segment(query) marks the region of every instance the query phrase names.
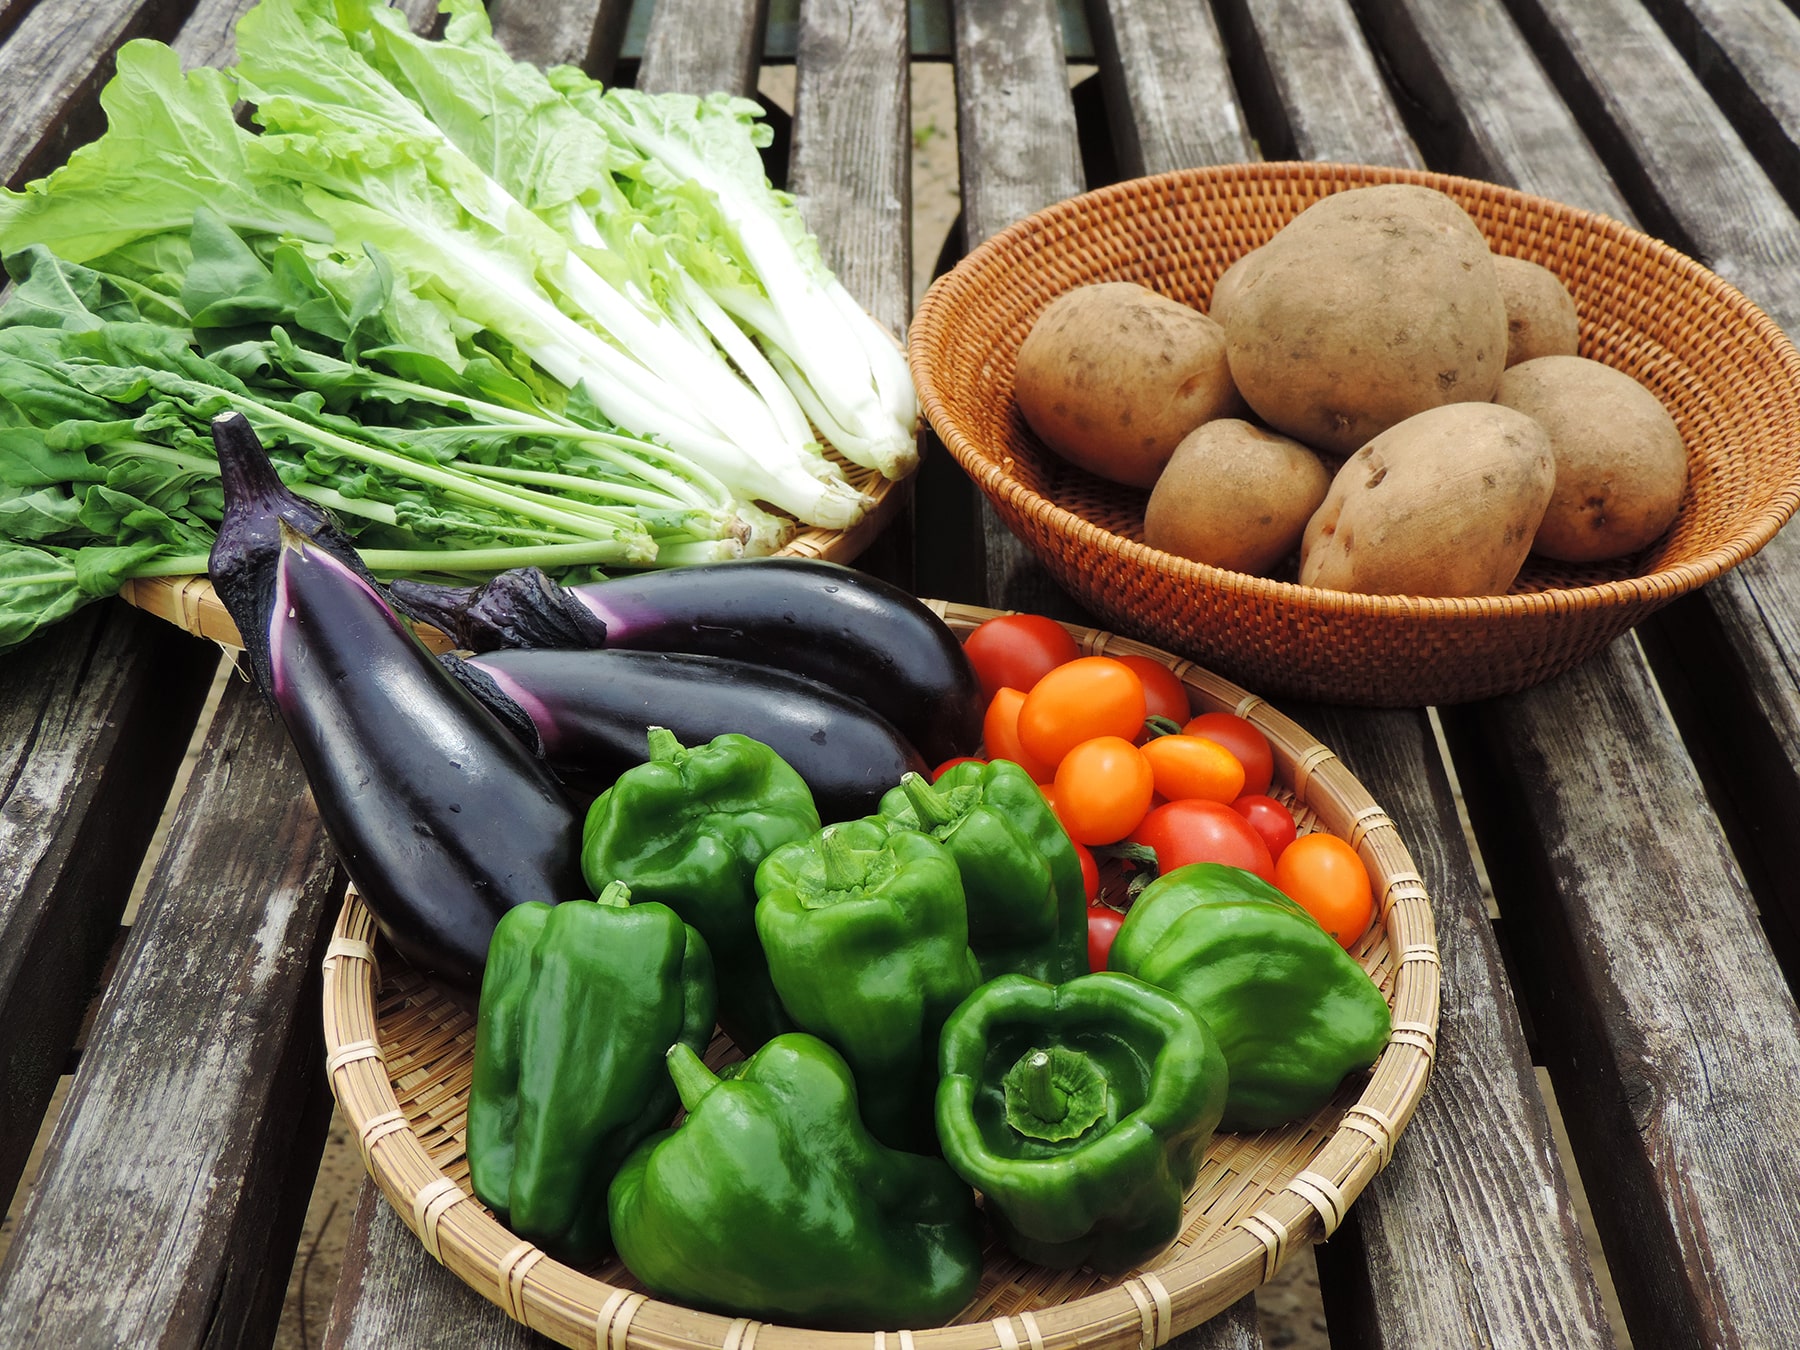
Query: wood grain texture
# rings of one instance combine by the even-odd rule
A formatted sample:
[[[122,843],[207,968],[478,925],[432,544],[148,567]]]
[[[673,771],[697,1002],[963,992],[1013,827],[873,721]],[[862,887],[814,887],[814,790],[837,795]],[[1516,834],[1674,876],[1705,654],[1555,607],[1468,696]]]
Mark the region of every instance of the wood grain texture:
[[[1091,26],[1109,109],[1109,120],[1120,177],[1127,178],[1213,163],[1239,162],[1259,158],[1234,94],[1231,69],[1210,7],[1172,0],[1147,0],[1143,3],[1108,0],[1092,7]]]
[[[1421,110],[1412,130],[1431,167],[1516,186],[1552,198],[1628,220],[1630,213],[1604,165],[1585,138],[1582,127],[1550,83],[1501,0],[1396,0],[1390,4],[1358,7],[1381,57],[1397,81],[1401,98]]]
[[[492,0],[487,9],[497,38],[514,58],[541,66],[572,64],[605,83],[611,80],[631,10],[630,0],[583,0],[547,5],[538,0]]]
[[[363,1180],[346,1244],[342,1277],[324,1334],[323,1350],[467,1350],[547,1350],[555,1343],[515,1321],[432,1258],[368,1177]]]
[[[1666,36],[1636,0],[1520,0],[1520,23],[1565,99],[1590,132],[1647,227],[1734,281],[1784,326],[1800,322],[1800,234],[1781,195]]]
[[[108,603],[78,614],[0,660],[0,1029],[0,1185],[10,1194],[23,1166],[101,970],[216,664],[216,650],[122,606]]]
[[[722,90],[748,97],[755,90],[769,0],[656,0],[635,83],[638,88],[655,92],[674,91],[705,93]]]
[[[1424,164],[1349,5],[1315,0],[1222,0],[1219,17],[1231,43],[1235,67],[1241,74],[1246,112],[1265,158],[1355,162],[1421,168]]]
[[[1641,1343],[1667,1347],[1783,1345],[1800,1323],[1800,1290],[1792,1278],[1800,1220],[1784,1198],[1800,1192],[1800,1121],[1790,1105],[1800,1090],[1800,1015],[1757,923],[1745,885],[1650,679],[1626,641],[1546,686],[1485,705],[1445,711],[1451,742],[1494,765],[1494,773],[1463,780],[1552,1075],[1628,1321]]]
[[[827,263],[853,297],[898,338],[905,333],[911,306],[910,90],[907,5],[904,0],[809,0],[800,7],[793,134],[788,183]]]
[[[1247,1296],[1201,1325],[1175,1337],[1167,1343],[1173,1350],[1264,1350],[1265,1342],[1258,1323],[1254,1296]]]
[[[128,39],[144,36],[166,37],[183,14],[179,0],[41,0],[22,16],[0,49],[0,89],[7,91],[0,103],[0,181],[15,189],[59,165],[73,148],[92,138],[104,126],[96,96],[113,71],[113,55]]]
[[[1608,1348],[1613,1343],[1535,1077],[1516,1006],[1431,728],[1424,712],[1308,707],[1291,713],[1333,749],[1395,821],[1429,890],[1442,966],[1442,1008],[1432,1082],[1390,1165],[1359,1198],[1342,1230],[1318,1249],[1321,1285],[1333,1329],[1348,1328],[1350,1342],[1369,1347],[1449,1346],[1520,1350],[1539,1346]]]
[[[245,681],[228,684],[120,963],[108,990],[0,1279],[0,1344],[229,1345],[272,1333],[329,1113],[323,1089],[316,966],[327,933],[326,906],[342,889],[286,733]]]
[[[1645,0],[1646,8],[1656,17],[1701,81],[1734,124],[1762,166],[1792,203],[1800,193],[1800,16],[1777,0]]]

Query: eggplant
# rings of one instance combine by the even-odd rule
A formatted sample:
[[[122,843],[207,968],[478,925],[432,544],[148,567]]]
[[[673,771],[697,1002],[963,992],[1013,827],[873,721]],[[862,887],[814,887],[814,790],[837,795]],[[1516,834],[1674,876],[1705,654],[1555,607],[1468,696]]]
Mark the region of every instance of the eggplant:
[[[288,492],[245,418],[232,413],[213,422],[226,506],[208,571],[238,627],[256,683],[277,712],[299,757],[322,820],[346,871],[392,945],[413,965],[466,992],[477,992],[494,928],[502,913],[522,901],[559,901],[588,894],[579,867],[581,816],[546,766],[449,673],[388,605],[347,540],[324,513]]]
[[[487,701],[499,696],[521,708],[534,725],[547,763],[572,789],[597,793],[625,770],[647,759],[647,729],[653,725],[668,727],[684,745],[702,744],[725,732],[737,732],[766,743],[808,782],[823,822],[849,820],[873,813],[882,795],[908,772],[927,772],[923,758],[898,730],[866,706],[823,683],[774,668],[714,656],[610,649],[505,649],[450,662]]]
[[[900,588],[841,564],[793,557],[774,557],[671,568],[564,588],[533,568],[504,573],[480,587],[459,588],[396,580],[392,588],[394,603],[409,615],[443,629],[459,647],[479,653],[501,649],[600,647],[708,655],[780,669],[830,685],[871,708],[894,726],[932,763],[973,752],[981,740],[984,703],[975,673],[955,635],[930,608]]]

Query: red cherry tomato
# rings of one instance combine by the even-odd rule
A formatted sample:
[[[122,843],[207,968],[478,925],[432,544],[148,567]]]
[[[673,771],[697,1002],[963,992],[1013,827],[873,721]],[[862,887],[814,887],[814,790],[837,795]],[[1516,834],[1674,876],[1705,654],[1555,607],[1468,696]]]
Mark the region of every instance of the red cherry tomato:
[[[1273,775],[1273,754],[1267,738],[1255,725],[1237,715],[1220,711],[1203,713],[1191,719],[1181,728],[1184,734],[1201,736],[1213,740],[1233,753],[1244,766],[1246,778],[1242,793],[1256,795],[1267,794]]]
[[[1148,846],[1156,854],[1159,873],[1166,873],[1193,862],[1215,862],[1240,867],[1274,884],[1275,870],[1267,845],[1246,819],[1227,805],[1199,799],[1172,801],[1148,813],[1130,836],[1132,842]]]
[[[979,757],[964,756],[952,758],[944,761],[930,771],[930,779],[934,784],[947,772],[958,765],[966,763],[982,764],[987,762]]]
[[[1185,686],[1170,668],[1147,656],[1128,654],[1113,657],[1137,673],[1144,686],[1148,717],[1163,716],[1180,725],[1189,720],[1193,714]]]
[[[1246,794],[1237,798],[1231,805],[1264,839],[1272,858],[1278,860],[1285,848],[1296,839],[1296,825],[1291,812],[1279,801],[1266,795]]]
[[[1083,844],[1071,841],[1081,868],[1086,896],[1090,903],[1098,899],[1100,884],[1098,865],[1091,851]]]
[[[1055,620],[1032,614],[1006,614],[982,622],[969,635],[962,645],[989,700],[1003,686],[1027,691],[1049,670],[1081,655],[1076,642]]]
[[[986,710],[983,729],[984,749],[989,759],[1007,759],[1019,764],[1038,782],[1048,782],[1053,774],[1053,766],[1043,765],[1028,753],[1019,742],[1017,727],[1019,711],[1026,696],[1017,689],[1006,687],[996,692]]]
[[[1109,906],[1091,903],[1087,910],[1088,922],[1088,956],[1091,972],[1100,972],[1106,970],[1111,947],[1123,921],[1123,915]]]

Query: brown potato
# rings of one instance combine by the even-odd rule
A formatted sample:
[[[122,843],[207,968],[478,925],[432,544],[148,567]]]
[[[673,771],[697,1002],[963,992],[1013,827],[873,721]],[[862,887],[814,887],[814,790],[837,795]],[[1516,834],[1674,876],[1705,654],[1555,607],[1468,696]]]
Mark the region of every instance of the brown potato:
[[[1507,317],[1486,241],[1468,215],[1448,195],[1420,186],[1393,184],[1348,190],[1325,198],[1297,216],[1257,251],[1231,296],[1225,330],[1231,374],[1244,400],[1268,425],[1323,451],[1345,455],[1400,421],[1429,407],[1490,399],[1504,363]]]
[[[1575,356],[1545,356],[1510,368],[1501,379],[1495,402],[1522,411],[1546,429],[1556,462],[1555,490],[1532,547],[1538,555],[1563,561],[1582,562],[1620,556],[1645,547],[1665,532],[1677,514],[1686,481],[1687,455],[1678,427],[1654,394],[1630,376],[1595,361]]]
[[[1458,403],[1418,413],[1371,440],[1341,466],[1322,505],[1308,523],[1303,538],[1299,579],[1301,584],[1342,591],[1429,596],[1473,596],[1506,593],[1523,564],[1554,487],[1555,468],[1546,431],[1523,413],[1491,403]]]
[[[1322,502],[1332,475],[1312,449],[1240,419],[1224,418],[1202,424],[1182,439],[1149,496],[1144,523],[1144,542],[1150,547],[1222,568],[1260,574],[1294,551],[1309,518]]]
[[[1507,314],[1508,332],[1506,363],[1508,367],[1545,355],[1576,355],[1579,347],[1578,320],[1574,301],[1560,279],[1546,267],[1528,260],[1496,254],[1493,262]]]
[[[1222,325],[1226,323],[1239,285],[1251,267],[1256,256],[1256,249],[1242,255],[1229,265],[1214,284],[1206,310],[1209,316]]]
[[[1152,486],[1183,436],[1201,422],[1237,411],[1240,405],[1229,376],[1221,327],[1201,312],[1130,281],[1080,286],[1056,298],[1041,313],[1019,350],[1014,379],[1015,398],[1027,425],[1058,455],[1101,477],[1142,488]]]

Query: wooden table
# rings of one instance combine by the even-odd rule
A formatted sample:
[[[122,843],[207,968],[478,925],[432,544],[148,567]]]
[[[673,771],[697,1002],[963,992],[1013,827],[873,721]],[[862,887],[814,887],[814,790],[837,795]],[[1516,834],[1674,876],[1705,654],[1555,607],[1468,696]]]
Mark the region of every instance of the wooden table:
[[[1395,1156],[1317,1258],[1335,1344],[1402,1347],[1613,1345],[1533,1066],[1553,1085],[1635,1345],[1778,1347],[1800,1343],[1800,932],[1794,845],[1800,809],[1800,537],[1789,530],[1750,563],[1561,679],[1517,696],[1441,711],[1442,734],[1494,884],[1499,918],[1486,905],[1429,714],[1284,705],[1342,757],[1397,820],[1431,888],[1443,957],[1444,1010],[1433,1086]],[[217,663],[211,646],[109,601],[0,661],[0,1175],[14,1184],[65,1066],[75,1074],[0,1278],[0,1346],[263,1344],[271,1338],[330,1111],[320,1046],[318,964],[342,883],[279,730],[239,678],[229,680],[128,931],[119,922]],[[1792,331],[1800,318],[1800,16],[1774,0],[1099,0],[1061,15],[1051,0],[966,0],[911,6],[921,44],[955,54],[964,238],[978,241],[1032,210],[1118,177],[1257,155],[1425,166],[1486,178],[1636,222],[1725,274]],[[658,0],[491,0],[496,30],[516,54],[658,89],[754,88],[764,22],[798,68],[784,174],[850,291],[898,331],[910,312],[909,230],[908,5],[899,0]],[[0,0],[0,168],[15,186],[45,172],[100,127],[95,98],[118,44],[140,34],[170,39],[191,63],[227,61],[239,0]],[[448,1275],[365,1185],[326,1343],[361,1347],[542,1345]],[[868,565],[945,598],[1079,616],[982,509],[940,448],[929,446],[912,516],[868,554]],[[1248,1300],[1183,1340],[1188,1348],[1261,1345]],[[1071,94],[1065,32],[1100,71]]]

